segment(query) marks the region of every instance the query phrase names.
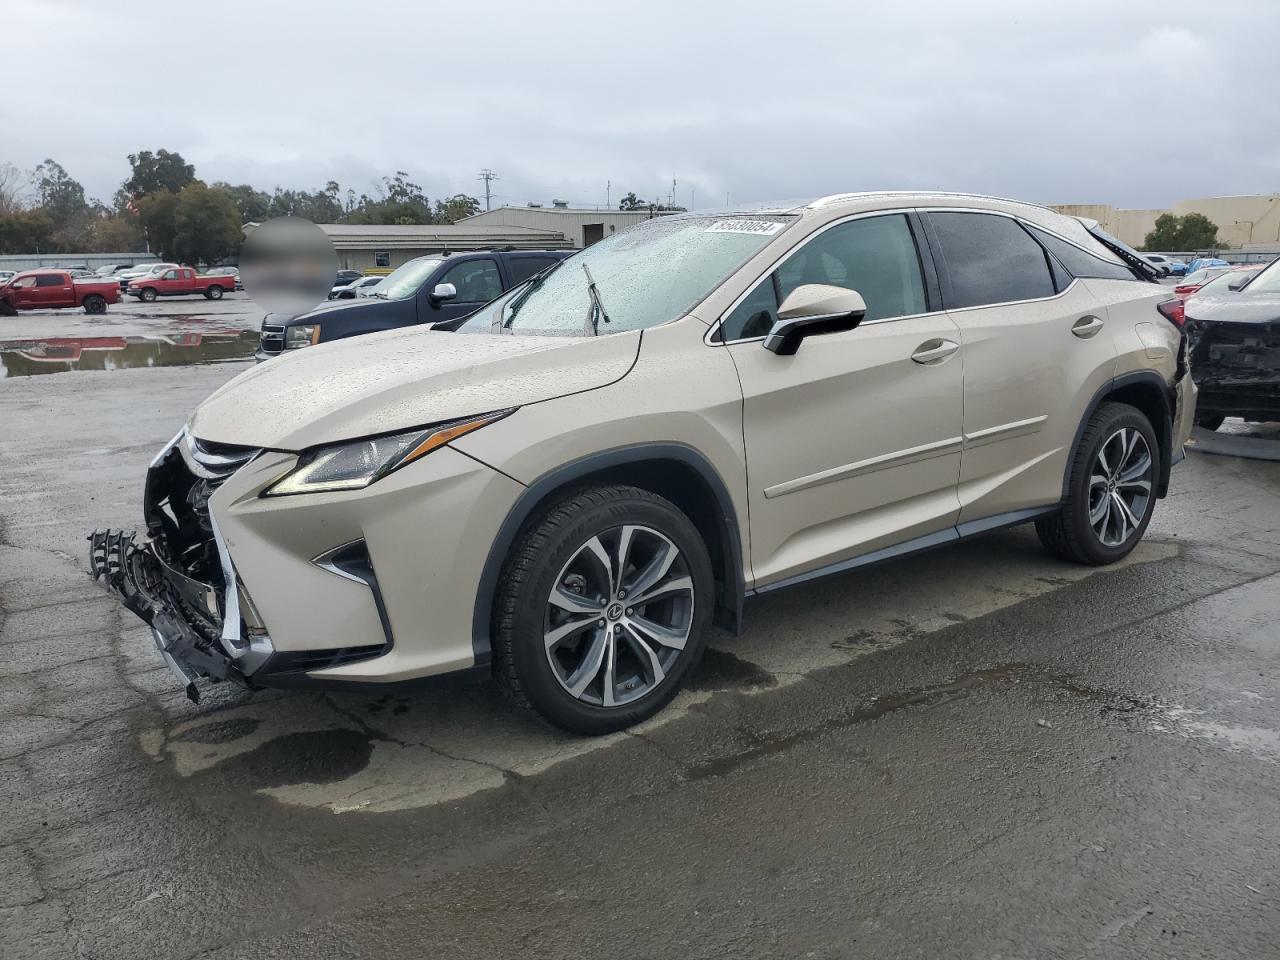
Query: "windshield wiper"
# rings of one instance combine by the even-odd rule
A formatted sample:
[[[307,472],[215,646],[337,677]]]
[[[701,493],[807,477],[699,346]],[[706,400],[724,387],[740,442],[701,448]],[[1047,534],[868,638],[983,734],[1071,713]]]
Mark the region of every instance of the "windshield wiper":
[[[525,288],[514,299],[508,307],[508,315],[501,325],[504,329],[510,327],[518,311],[531,294],[545,282],[546,278],[563,264],[566,260],[562,259],[544,269],[529,280]]]
[[[598,336],[598,323],[601,318],[607,325],[610,319],[605,309],[595,281],[586,263],[582,263],[582,268],[588,280],[588,292],[591,303],[585,322],[586,329],[594,336]]]
[[[366,296],[377,298],[384,299],[389,299],[385,292],[374,292]]]

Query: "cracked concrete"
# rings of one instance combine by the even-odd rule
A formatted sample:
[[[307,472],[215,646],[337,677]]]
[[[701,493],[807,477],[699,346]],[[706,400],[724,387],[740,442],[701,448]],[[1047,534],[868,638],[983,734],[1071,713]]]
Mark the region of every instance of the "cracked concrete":
[[[1097,571],[1051,561],[1025,528],[749,601],[743,636],[714,635],[712,657],[671,709],[638,729],[593,741],[567,737],[529,720],[485,685],[349,693],[249,693],[223,685],[193,708],[157,661],[145,629],[108,602],[82,571],[83,532],[96,525],[133,525],[144,466],[193,404],[234,371],[226,367],[74,374],[6,381],[0,391],[0,457],[0,927],[0,956],[13,957],[513,956],[1093,956],[1264,956],[1273,951],[1278,913],[1280,745],[1280,465],[1193,456],[1181,466],[1144,543],[1124,565]]]

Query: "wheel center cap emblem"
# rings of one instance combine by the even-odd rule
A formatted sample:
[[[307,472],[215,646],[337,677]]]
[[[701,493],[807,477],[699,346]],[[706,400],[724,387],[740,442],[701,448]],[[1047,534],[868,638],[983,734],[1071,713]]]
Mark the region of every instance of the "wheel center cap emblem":
[[[623,614],[623,606],[617,603],[614,603],[609,606],[606,611],[606,616],[611,620],[619,620]]]

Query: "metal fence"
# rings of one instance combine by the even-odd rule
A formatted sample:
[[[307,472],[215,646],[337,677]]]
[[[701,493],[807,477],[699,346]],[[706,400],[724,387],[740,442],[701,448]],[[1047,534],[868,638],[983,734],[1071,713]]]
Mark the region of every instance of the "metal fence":
[[[1188,251],[1146,251],[1188,263],[1199,257],[1216,257],[1234,264],[1268,263],[1280,257],[1280,246],[1272,248],[1254,248],[1243,250],[1231,249]]]
[[[157,254],[143,252],[42,254],[0,255],[0,270],[12,270],[17,271],[50,267],[85,267],[90,270],[110,264],[132,264],[142,262],[155,262],[160,259]]]

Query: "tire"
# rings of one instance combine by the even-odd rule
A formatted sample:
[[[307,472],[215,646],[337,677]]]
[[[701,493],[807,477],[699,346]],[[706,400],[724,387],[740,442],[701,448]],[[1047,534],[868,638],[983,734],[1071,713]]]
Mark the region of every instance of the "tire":
[[[84,310],[86,314],[104,314],[107,310],[107,303],[104,297],[97,295],[91,295],[86,297],[83,303]]]
[[[155,288],[145,287],[139,293],[139,298],[143,301],[150,303],[156,301],[157,297],[157,292]]]
[[[1215,431],[1219,429],[1225,420],[1225,415],[1215,414],[1195,418],[1196,425],[1210,431]]]
[[[1128,554],[1142,537],[1153,513],[1160,460],[1159,445],[1152,425],[1142,412],[1127,404],[1105,401],[1091,416],[1071,459],[1067,496],[1059,513],[1036,521],[1036,531],[1044,547],[1066,560],[1089,565],[1103,565],[1116,562]],[[1145,444],[1146,468],[1140,472],[1142,449]],[[1121,450],[1120,444],[1132,444],[1126,452]],[[1102,463],[1114,464],[1108,471]],[[1131,439],[1136,432],[1141,442]]]
[[[714,599],[714,576],[707,548],[690,520],[670,502],[648,491],[623,484],[584,489],[552,505],[525,530],[507,558],[492,620],[496,678],[513,701],[536,712],[556,726],[578,734],[599,735],[623,729],[651,717],[669,703],[703,655]],[[627,606],[627,586],[636,586],[643,571],[664,571],[641,591],[657,598],[636,607]],[[619,553],[627,557],[621,579],[613,573]],[[611,559],[608,571],[592,546],[593,542]],[[558,632],[562,638],[549,645],[546,638]],[[668,642],[657,641],[659,628]]]
[[[214,285],[206,289],[205,295],[208,299],[217,300],[221,299],[224,293],[222,286]]]

